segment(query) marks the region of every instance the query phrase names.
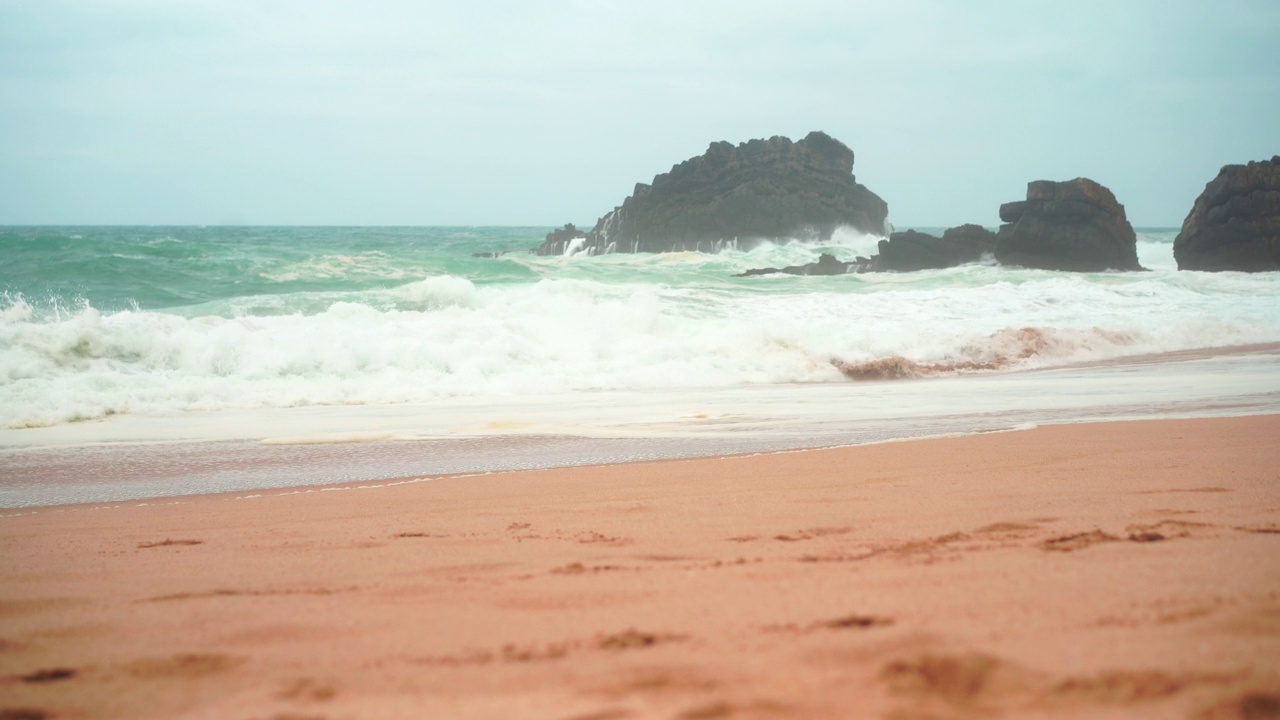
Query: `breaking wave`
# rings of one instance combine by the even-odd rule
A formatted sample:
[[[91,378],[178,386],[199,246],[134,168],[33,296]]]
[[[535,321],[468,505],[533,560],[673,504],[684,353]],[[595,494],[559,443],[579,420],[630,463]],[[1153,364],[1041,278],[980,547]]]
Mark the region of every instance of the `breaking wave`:
[[[51,311],[16,295],[0,297],[0,427],[28,427],[99,418],[118,413],[160,413],[210,409],[408,402],[463,395],[523,395],[580,390],[702,387],[924,377],[941,374],[1009,371],[1205,347],[1280,341],[1274,279],[1153,273],[1096,278],[975,266],[936,272],[866,278],[826,278],[749,286],[561,277],[533,282],[487,285],[447,273],[384,288],[242,297],[165,311],[135,309],[102,311],[85,302]],[[656,266],[725,260],[673,256],[651,256]]]
[[[115,414],[315,405],[417,402],[456,396],[523,396],[571,391],[665,389],[910,378],[1032,369],[1210,347],[1280,342],[1280,273],[1178,273],[1173,266],[1170,231],[1140,234],[1138,252],[1147,273],[1066,274],[977,264],[941,270],[830,277],[734,277],[747,269],[807,264],[826,251],[845,261],[875,253],[878,238],[842,229],[825,243],[783,242],[721,252],[549,257],[520,252],[538,243],[532,229],[362,228],[92,228],[1,231],[0,247],[7,273],[0,288],[0,427],[29,427],[95,419]]]

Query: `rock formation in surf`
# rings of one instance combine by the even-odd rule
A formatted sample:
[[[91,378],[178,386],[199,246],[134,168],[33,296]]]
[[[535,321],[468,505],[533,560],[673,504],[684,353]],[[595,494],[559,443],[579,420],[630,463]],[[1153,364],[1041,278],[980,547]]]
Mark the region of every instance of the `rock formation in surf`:
[[[812,275],[837,275],[847,273],[853,263],[847,263],[839,260],[834,256],[828,253],[821,253],[817,262],[779,268],[772,267],[751,269],[735,276],[742,277],[770,274],[786,274],[807,276]]]
[[[637,183],[633,194],[599,220],[582,241],[549,236],[534,252],[543,255],[564,254],[567,248],[590,254],[614,252],[716,251],[730,245],[745,246],[756,241],[798,237],[817,240],[828,240],[835,229],[845,225],[866,233],[882,234],[886,229],[887,204],[855,179],[853,174],[854,152],[842,143],[817,130],[796,142],[780,136],[752,140],[735,146],[727,142],[712,142],[706,153],[673,166],[669,172],[657,175],[650,184]]]
[[[887,271],[909,271],[946,268],[981,261],[984,255],[993,255],[996,243],[996,235],[985,228],[971,223],[945,230],[941,238],[912,230],[892,233],[888,239],[879,241],[877,255],[870,259],[869,266],[864,270]]]
[[[547,234],[545,238],[544,245],[556,245],[562,247],[568,247],[574,240],[586,237],[586,233],[578,228],[572,223],[566,223],[563,228],[556,229]]]
[[[1136,255],[1136,236],[1122,206],[1108,189],[1090,179],[1078,178],[1067,182],[1035,181],[1028,183],[1026,200],[1006,203],[1000,207],[1001,226],[997,235],[995,255],[1000,264],[1052,270],[1088,272],[1111,270],[1142,270]]]
[[[888,240],[881,240],[878,244],[879,253],[869,258],[860,256],[851,262],[843,262],[828,253],[821,254],[817,262],[781,268],[768,267],[748,270],[737,277],[781,273],[799,275],[831,275],[879,271],[901,272],[952,267],[977,262],[994,251],[996,235],[987,229],[970,223],[946,230],[941,238],[912,230],[892,233]]]
[[[1174,243],[1174,255],[1179,269],[1188,270],[1259,272],[1280,270],[1280,156],[1274,156],[1268,161],[1250,162],[1246,165],[1225,165],[1196,200]]]

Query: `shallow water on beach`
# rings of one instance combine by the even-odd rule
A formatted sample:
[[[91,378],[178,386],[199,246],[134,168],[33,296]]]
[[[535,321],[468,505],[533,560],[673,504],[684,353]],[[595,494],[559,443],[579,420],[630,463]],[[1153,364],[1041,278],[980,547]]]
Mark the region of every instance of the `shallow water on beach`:
[[[1280,413],[1280,347],[1266,346],[1242,351],[1167,356],[1041,371],[861,383],[777,385],[686,390],[579,393],[523,398],[461,398],[429,404],[323,407],[213,412],[172,417],[118,417],[110,421],[6,432],[0,452],[0,508],[117,501],[217,492],[258,492],[337,483],[374,483],[389,479],[831,447],[935,436],[1013,430],[1058,423]]]

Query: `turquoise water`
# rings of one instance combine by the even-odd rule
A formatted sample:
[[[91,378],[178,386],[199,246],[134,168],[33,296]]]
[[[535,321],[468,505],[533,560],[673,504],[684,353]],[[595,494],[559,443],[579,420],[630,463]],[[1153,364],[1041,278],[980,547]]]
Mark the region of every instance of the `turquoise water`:
[[[787,292],[787,278],[732,278],[745,269],[810,261],[825,250],[845,259],[875,252],[876,237],[853,235],[839,236],[826,245],[767,245],[757,251],[714,254],[615,255],[592,258],[539,258],[526,252],[541,243],[547,228],[536,227],[0,227],[0,305],[11,307],[21,299],[43,318],[50,312],[73,312],[86,304],[100,311],[154,310],[184,314],[208,312],[229,317],[256,309],[249,299],[266,296],[328,297],[394,287],[425,278],[444,276],[463,278],[478,286],[530,283],[543,279],[578,279],[612,284],[645,282],[681,287],[711,287],[742,293]],[[1171,244],[1175,229],[1145,229],[1140,248],[1148,268],[1172,269]],[[893,285],[923,287],[990,282],[990,273],[949,272],[892,276]],[[854,292],[882,289],[889,275],[808,280],[808,284]],[[1018,283],[1041,276],[1006,269],[1001,279]],[[499,258],[472,257],[477,253],[501,253]]]
[[[230,312],[235,300],[257,296],[308,293],[343,293],[388,287],[400,282],[449,273],[485,284],[534,280],[535,274],[518,264],[470,257],[480,249],[492,251],[524,250],[536,244],[542,231],[536,228],[499,228],[151,227],[0,227],[0,290],[10,299],[20,297],[40,310],[73,310],[83,303],[107,312],[137,309],[182,312],[182,308],[213,308],[223,302]]]

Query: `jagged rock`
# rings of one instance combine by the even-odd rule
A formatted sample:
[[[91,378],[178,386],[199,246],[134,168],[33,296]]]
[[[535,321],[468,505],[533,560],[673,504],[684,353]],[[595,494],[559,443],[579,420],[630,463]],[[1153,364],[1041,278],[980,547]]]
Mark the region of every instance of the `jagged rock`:
[[[881,271],[910,271],[951,267],[980,261],[984,255],[991,255],[995,249],[996,235],[983,227],[971,223],[946,230],[941,238],[912,230],[892,233],[888,239],[879,241],[877,255],[869,260],[867,269]]]
[[[978,225],[968,224],[946,230],[941,238],[912,230],[893,233],[888,240],[878,241],[879,253],[869,258],[858,255],[853,262],[843,262],[824,252],[816,263],[782,268],[764,268],[748,270],[737,277],[777,273],[804,275],[829,275],[878,271],[910,271],[951,267],[979,261],[993,252],[996,234]]]
[[[750,269],[735,276],[742,277],[779,273],[805,276],[836,275],[848,273],[852,263],[846,263],[827,253],[821,253],[817,262],[781,268],[766,268]]]
[[[572,223],[566,223],[563,228],[556,229],[546,235],[543,246],[542,247],[554,246],[562,248],[559,253],[538,253],[541,254],[563,254],[564,248],[569,247],[574,240],[580,239],[586,237],[586,233],[578,228]]]
[[[1136,237],[1123,208],[1108,189],[1089,179],[1078,178],[1067,182],[1037,181],[1028,183],[1027,200],[1007,203],[1000,207],[1001,227],[997,235],[995,255],[1000,264],[1052,270],[1091,272],[1109,270],[1141,270],[1136,253]]]
[[[1174,243],[1174,255],[1179,269],[1190,270],[1259,272],[1280,270],[1280,156],[1273,156],[1271,160],[1224,166],[1196,200]]]
[[[745,247],[757,241],[799,237],[827,240],[838,226],[849,226],[866,233],[884,233],[887,210],[886,202],[857,182],[853,174],[854,152],[842,143],[821,132],[812,132],[797,143],[779,135],[767,140],[756,139],[734,146],[727,142],[713,142],[705,154],[675,165],[670,172],[657,175],[650,184],[637,184],[632,195],[600,219],[575,250],[591,254],[611,252],[717,251],[727,246]],[[534,252],[541,254],[563,254],[571,241],[550,238]]]

